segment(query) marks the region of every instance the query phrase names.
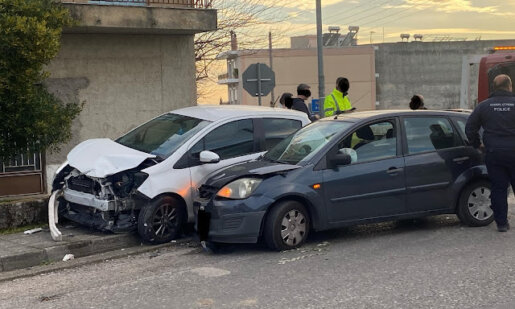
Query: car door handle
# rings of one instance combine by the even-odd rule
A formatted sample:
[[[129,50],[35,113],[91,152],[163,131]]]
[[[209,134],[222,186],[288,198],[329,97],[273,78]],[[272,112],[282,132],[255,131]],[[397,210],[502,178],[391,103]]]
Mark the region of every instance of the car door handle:
[[[463,157],[454,158],[453,161],[454,162],[455,162],[459,164],[463,163],[463,162],[468,160],[471,158],[468,156],[465,156]]]
[[[391,175],[393,176],[402,171],[404,169],[402,168],[390,167],[392,168],[389,168],[386,172]]]

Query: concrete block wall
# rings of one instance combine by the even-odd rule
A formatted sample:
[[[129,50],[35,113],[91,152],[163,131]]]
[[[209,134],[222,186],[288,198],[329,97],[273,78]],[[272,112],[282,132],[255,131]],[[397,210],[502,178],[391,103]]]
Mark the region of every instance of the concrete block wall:
[[[460,108],[460,92],[463,56],[487,54],[489,49],[495,46],[514,45],[515,40],[493,40],[491,41],[466,41],[444,42],[406,42],[379,44],[375,53],[375,68],[378,75],[376,82],[376,93],[378,104],[377,109],[407,109],[412,94],[423,94],[427,108],[434,109]]]
[[[65,33],[62,38],[62,46],[59,54],[46,69],[52,74],[47,81],[48,88],[67,102],[84,103],[83,111],[75,121],[73,127],[73,138],[68,144],[64,145],[59,153],[47,153],[46,159],[47,167],[46,171],[47,185],[51,182],[54,172],[62,162],[66,161],[66,154],[77,144],[87,139],[105,137],[114,139],[140,124],[165,112],[196,104],[196,92],[193,41],[193,35],[129,34],[87,33]]]
[[[14,228],[27,225],[44,223],[48,221],[47,208],[48,198],[39,196],[41,197],[31,198],[25,200],[9,201],[0,201],[0,230],[5,229]]]

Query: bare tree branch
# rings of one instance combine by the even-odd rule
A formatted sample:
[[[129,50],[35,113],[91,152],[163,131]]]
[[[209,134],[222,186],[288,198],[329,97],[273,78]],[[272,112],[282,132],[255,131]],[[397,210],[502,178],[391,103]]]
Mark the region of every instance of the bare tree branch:
[[[199,91],[197,96],[201,97],[207,92],[203,90],[203,85],[209,81],[214,81],[216,73],[221,69],[217,64],[216,56],[222,52],[230,49],[231,43],[230,34],[232,30],[237,34],[239,49],[260,48],[265,48],[268,44],[267,33],[262,31],[267,25],[271,26],[276,23],[287,20],[288,16],[282,9],[282,5],[286,0],[217,0],[213,2],[213,7],[218,10],[218,26],[217,30],[196,35],[195,40],[196,79]]]

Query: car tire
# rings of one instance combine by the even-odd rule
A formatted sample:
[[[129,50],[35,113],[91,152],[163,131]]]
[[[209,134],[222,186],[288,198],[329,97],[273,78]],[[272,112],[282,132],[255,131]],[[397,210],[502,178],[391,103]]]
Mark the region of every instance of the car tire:
[[[141,209],[138,219],[138,232],[144,242],[152,244],[159,244],[168,242],[178,237],[180,233],[185,217],[185,210],[181,202],[172,196],[160,196]]]
[[[310,227],[310,220],[309,215],[306,209],[301,203],[294,201],[285,201],[277,205],[271,210],[266,219],[263,233],[264,239],[268,247],[274,250],[287,250],[296,248],[302,245],[306,240],[308,236]]]
[[[490,200],[491,186],[490,182],[485,180],[480,180],[472,183],[466,186],[462,191],[459,198],[457,213],[458,217],[463,224],[474,227],[489,225],[494,219],[493,212]]]

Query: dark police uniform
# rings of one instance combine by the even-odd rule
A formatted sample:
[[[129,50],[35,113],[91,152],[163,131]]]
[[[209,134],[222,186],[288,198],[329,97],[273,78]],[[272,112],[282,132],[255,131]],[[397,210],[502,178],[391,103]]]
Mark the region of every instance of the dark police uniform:
[[[465,130],[468,138],[471,143],[475,148],[479,147],[481,143],[479,133],[481,126],[484,130],[483,137],[483,142],[486,152],[486,157],[485,159],[489,177],[492,183],[491,199],[495,220],[498,226],[505,226],[507,223],[507,212],[508,208],[507,199],[507,190],[510,182],[515,191],[515,97],[513,93],[505,91],[496,91],[489,98],[478,105],[468,119]]]

